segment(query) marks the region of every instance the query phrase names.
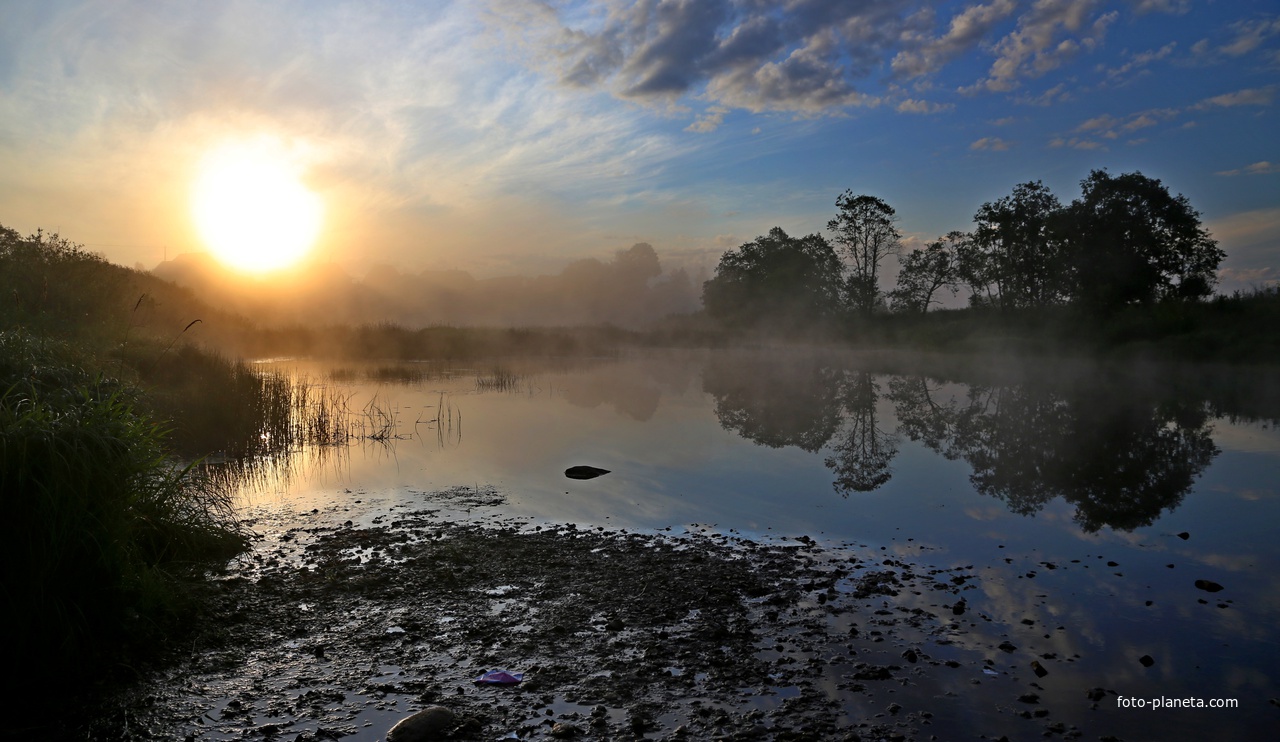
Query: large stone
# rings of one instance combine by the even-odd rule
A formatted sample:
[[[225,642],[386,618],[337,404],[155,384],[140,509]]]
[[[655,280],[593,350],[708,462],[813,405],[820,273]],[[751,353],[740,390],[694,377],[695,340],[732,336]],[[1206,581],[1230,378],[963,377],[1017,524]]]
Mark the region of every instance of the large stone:
[[[387,742],[427,742],[443,738],[446,731],[453,726],[455,719],[454,713],[446,707],[436,705],[427,707],[397,723],[387,734]]]
[[[565,470],[565,476],[572,479],[583,480],[595,478],[610,473],[610,471],[595,467],[582,465],[573,466]]]

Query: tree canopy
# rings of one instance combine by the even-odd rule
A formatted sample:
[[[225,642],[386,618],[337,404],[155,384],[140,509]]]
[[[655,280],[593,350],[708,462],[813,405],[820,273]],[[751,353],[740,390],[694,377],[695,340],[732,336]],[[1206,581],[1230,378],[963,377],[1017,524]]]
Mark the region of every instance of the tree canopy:
[[[818,233],[795,239],[778,227],[774,227],[769,233],[724,254],[720,260],[714,277],[704,284],[704,303],[708,314],[731,326],[753,326],[766,325],[778,328],[792,328],[833,321],[838,317],[841,308],[840,261],[830,244]]]

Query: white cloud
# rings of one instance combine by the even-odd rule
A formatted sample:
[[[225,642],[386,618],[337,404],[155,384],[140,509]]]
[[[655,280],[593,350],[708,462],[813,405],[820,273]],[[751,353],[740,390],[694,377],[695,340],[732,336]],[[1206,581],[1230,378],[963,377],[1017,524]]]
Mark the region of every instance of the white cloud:
[[[964,9],[951,20],[946,34],[935,38],[907,36],[907,48],[897,54],[891,62],[891,69],[896,76],[909,79],[934,73],[949,62],[978,45],[996,24],[1013,13],[1017,6],[1015,0],[995,0],[987,4],[977,4]]]
[[[723,122],[725,115],[729,113],[731,109],[721,106],[714,106],[709,108],[701,115],[689,126],[684,130],[696,133],[711,133],[718,129]]]
[[[1038,77],[1058,67],[1076,54],[1094,50],[1105,36],[1107,28],[1118,16],[1115,11],[1094,16],[1100,0],[1037,0],[1030,11],[1019,19],[1017,29],[998,42],[994,49],[997,57],[985,79],[976,84],[978,88],[1004,93],[1018,88],[1022,78]]]
[[[971,143],[969,149],[977,151],[981,150],[996,151],[1007,151],[1012,145],[1008,142],[998,137],[985,137]]]
[[[1190,9],[1191,4],[1190,0],[1130,0],[1135,7],[1135,12],[1140,15],[1152,12],[1160,12],[1181,15],[1187,13]]]

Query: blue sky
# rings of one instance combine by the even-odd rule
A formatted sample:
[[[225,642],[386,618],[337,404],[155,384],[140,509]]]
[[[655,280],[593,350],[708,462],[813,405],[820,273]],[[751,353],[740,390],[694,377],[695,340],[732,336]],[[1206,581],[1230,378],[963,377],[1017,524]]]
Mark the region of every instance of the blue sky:
[[[1066,203],[1091,169],[1140,170],[1188,197],[1227,252],[1223,289],[1280,280],[1280,150],[1276,110],[1280,89],[1280,9],[1275,2],[1203,0],[997,0],[929,3],[916,0],[694,0],[628,3],[580,2],[23,2],[0,5],[0,223],[22,230],[55,229],[121,263],[153,265],[164,255],[201,249],[187,202],[203,153],[227,141],[268,139],[300,164],[306,184],[326,203],[325,227],[317,253],[355,268],[384,261],[405,269],[460,268],[482,274],[555,272],[573,257],[606,257],[641,240],[653,244],[665,263],[710,271],[720,253],[779,225],[793,233],[821,231],[843,189],[882,196],[896,208],[909,245],[969,226],[978,206],[1029,180],[1042,180]]]

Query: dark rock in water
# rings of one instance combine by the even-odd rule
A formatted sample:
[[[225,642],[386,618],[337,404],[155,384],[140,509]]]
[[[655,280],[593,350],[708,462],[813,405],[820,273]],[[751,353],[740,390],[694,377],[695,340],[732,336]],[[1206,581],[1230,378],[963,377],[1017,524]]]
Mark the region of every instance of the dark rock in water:
[[[996,647],[999,649],[1007,653],[1011,653],[1018,648],[1009,641],[1005,641]]]
[[[1190,534],[1184,531],[1177,534],[1177,537],[1183,540],[1187,540],[1190,538]]]
[[[1153,658],[1149,655],[1145,655],[1139,658],[1139,662],[1145,667],[1151,667],[1155,662]]]
[[[579,729],[573,724],[565,722],[559,722],[554,724],[550,731],[551,736],[557,738],[570,738],[575,736],[579,733]]]
[[[1095,687],[1086,692],[1089,700],[1096,703],[1104,698],[1106,691],[1100,687]]]
[[[1212,581],[1199,579],[1194,582],[1196,588],[1210,592],[1217,592],[1223,590],[1224,586]]]
[[[1036,676],[1042,678],[1046,676],[1049,672],[1037,661],[1031,661],[1031,667],[1033,671]]]
[[[571,467],[565,470],[565,476],[572,479],[583,480],[592,479],[610,473],[610,470],[605,470],[600,468],[589,466],[580,465]]]
[[[397,723],[387,734],[387,742],[428,742],[432,740],[443,739],[447,730],[452,726],[455,720],[455,714],[444,706],[429,706]]]

